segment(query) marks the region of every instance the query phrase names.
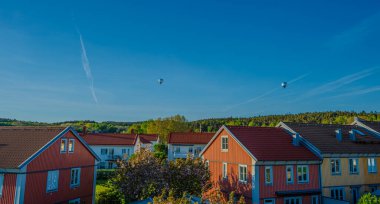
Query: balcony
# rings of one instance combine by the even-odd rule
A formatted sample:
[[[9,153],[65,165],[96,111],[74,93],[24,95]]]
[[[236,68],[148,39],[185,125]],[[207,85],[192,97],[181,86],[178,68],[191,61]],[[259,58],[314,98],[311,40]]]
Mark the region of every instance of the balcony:
[[[189,156],[192,158],[198,157],[200,155],[192,153],[177,152],[173,152],[173,157],[176,158],[187,158]]]

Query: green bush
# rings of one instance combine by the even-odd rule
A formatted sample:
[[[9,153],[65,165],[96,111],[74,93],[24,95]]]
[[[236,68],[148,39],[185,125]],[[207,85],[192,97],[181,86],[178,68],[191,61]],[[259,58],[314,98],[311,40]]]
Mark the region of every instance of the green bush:
[[[360,198],[359,203],[360,204],[380,204],[380,198],[375,196],[376,195],[370,195],[372,194],[368,193],[364,195]]]
[[[97,172],[97,180],[108,180],[114,177],[115,175],[115,170],[113,169],[98,169]]]
[[[96,201],[97,204],[108,203],[119,203],[124,204],[125,202],[123,198],[123,196],[120,192],[116,190],[116,188],[112,186],[111,182],[109,182],[103,185],[96,185],[96,193],[95,197]]]

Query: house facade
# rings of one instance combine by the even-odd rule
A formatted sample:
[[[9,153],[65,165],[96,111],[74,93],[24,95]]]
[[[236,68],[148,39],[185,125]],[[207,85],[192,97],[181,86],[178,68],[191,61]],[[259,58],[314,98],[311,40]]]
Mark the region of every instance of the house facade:
[[[96,175],[96,166],[99,159],[86,143],[76,132],[72,127],[0,127],[0,204],[9,204],[13,203],[17,204],[52,203],[68,203],[72,204],[81,203],[94,203]]]
[[[245,127],[237,127],[223,126],[214,136],[200,154],[209,167],[212,176],[211,181],[220,187],[221,191],[227,194],[234,190],[237,196],[242,195],[246,198],[247,203],[264,204],[292,204],[309,203],[313,204],[320,203],[321,198],[320,173],[320,159],[306,148],[300,145],[295,141],[283,130],[279,128]]]
[[[278,126],[283,128],[290,133],[294,137],[298,136],[302,144],[324,160],[321,166],[322,178],[322,192],[323,196],[332,199],[344,201],[355,204],[364,193],[373,192],[379,188],[380,184],[380,176],[377,165],[380,163],[380,138],[374,135],[369,131],[362,127],[354,125],[330,125],[286,123],[281,122]]]
[[[147,149],[153,151],[153,148],[155,144],[159,143],[159,138],[157,134],[138,134],[136,137],[136,139],[134,145],[134,150],[135,152],[140,151],[143,147],[143,149]]]
[[[214,135],[216,133],[199,133],[189,132],[187,133],[172,133],[169,135],[168,142],[168,159],[170,160],[174,160],[180,158],[187,158],[187,156],[190,156],[194,158],[199,157],[199,153],[201,152],[211,139]]]
[[[126,134],[104,133],[85,133],[87,134],[82,134],[84,139],[98,156],[100,159],[99,165],[99,169],[113,169],[117,167],[116,161],[121,160],[127,160],[134,152],[134,148],[137,135],[133,134]]]

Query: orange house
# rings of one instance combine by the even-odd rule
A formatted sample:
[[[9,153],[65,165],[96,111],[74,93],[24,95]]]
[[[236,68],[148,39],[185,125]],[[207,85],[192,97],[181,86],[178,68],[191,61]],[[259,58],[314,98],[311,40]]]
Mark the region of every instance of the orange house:
[[[320,171],[320,166],[321,160],[306,148],[301,145],[281,128],[245,127],[240,127],[222,126],[201,153],[201,156],[209,167],[211,174],[213,183],[219,185],[221,190],[227,194],[233,190],[238,195],[243,195],[248,203],[263,204],[295,204],[308,203],[315,204],[320,203],[321,198]]]
[[[94,203],[94,196],[96,176],[96,165],[98,158],[83,139],[79,136],[73,128],[69,127],[0,127],[0,204],[29,204],[42,203],[47,204],[51,203],[88,204]]]

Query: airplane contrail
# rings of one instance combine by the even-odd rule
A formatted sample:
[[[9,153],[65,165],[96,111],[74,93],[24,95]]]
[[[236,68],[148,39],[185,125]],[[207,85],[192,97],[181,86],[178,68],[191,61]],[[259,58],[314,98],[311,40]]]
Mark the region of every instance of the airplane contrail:
[[[239,106],[254,102],[277,91],[282,88],[280,88],[276,87],[260,95],[245,101],[231,106],[225,109],[225,111],[228,111]],[[309,73],[302,75],[289,81],[288,84],[291,84],[296,82],[310,75],[310,73]]]
[[[87,54],[83,41],[81,33],[78,31],[80,39],[81,49],[82,65],[84,70],[86,74],[86,76],[90,84],[90,88],[91,94],[93,98],[93,100],[97,103],[98,103],[98,99],[95,90],[94,85],[94,81],[89,62],[87,55]]]

